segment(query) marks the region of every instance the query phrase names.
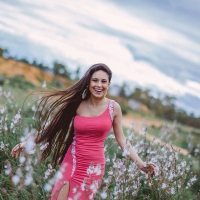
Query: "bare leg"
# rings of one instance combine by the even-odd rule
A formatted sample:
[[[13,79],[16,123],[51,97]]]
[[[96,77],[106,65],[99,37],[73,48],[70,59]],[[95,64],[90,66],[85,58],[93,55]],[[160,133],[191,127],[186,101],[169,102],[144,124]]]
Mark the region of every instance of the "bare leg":
[[[70,181],[69,181],[71,177],[71,171],[72,165],[68,163],[63,162],[60,167],[59,171],[60,171],[62,175],[61,179],[57,180],[52,191],[51,198],[51,200],[67,200],[68,194],[69,196],[70,185]]]
[[[69,186],[70,188],[69,183],[70,182],[66,182],[61,189],[58,195],[58,196],[57,200],[67,200],[68,195],[69,191]]]

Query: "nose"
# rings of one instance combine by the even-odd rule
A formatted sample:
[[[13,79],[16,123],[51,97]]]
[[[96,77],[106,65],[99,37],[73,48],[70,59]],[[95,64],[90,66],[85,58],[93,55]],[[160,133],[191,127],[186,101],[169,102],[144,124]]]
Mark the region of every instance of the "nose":
[[[101,81],[98,81],[97,84],[97,86],[101,87],[102,85]]]

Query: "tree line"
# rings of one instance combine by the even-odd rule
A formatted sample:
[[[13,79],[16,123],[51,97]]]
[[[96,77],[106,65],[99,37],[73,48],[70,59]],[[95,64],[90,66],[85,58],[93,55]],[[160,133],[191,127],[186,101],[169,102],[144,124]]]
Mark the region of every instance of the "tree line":
[[[198,128],[200,128],[200,117],[195,117],[193,113],[189,114],[185,111],[182,109],[180,109],[175,106],[175,102],[176,98],[171,96],[166,95],[163,97],[159,97],[157,98],[152,95],[151,95],[149,90],[143,90],[139,88],[135,88],[135,90],[126,95],[126,91],[128,86],[126,84],[122,84],[122,86],[119,86],[120,88],[119,96],[127,100],[133,99],[147,106],[149,110],[153,111],[154,112],[156,116],[166,119],[171,120],[176,120],[181,123]],[[35,60],[31,63],[25,58],[18,59],[14,57],[12,57],[8,55],[8,51],[5,49],[0,48],[0,57],[4,57],[5,53],[7,59],[12,59],[32,65],[46,72],[51,71],[54,75],[58,75],[64,77],[64,78],[72,80],[72,73],[68,68],[68,67],[61,63],[56,61],[53,63],[53,67],[51,70],[49,67],[37,62]],[[73,72],[73,80],[79,80],[80,76],[80,68],[79,66],[75,72]]]
[[[140,88],[135,88],[134,91],[128,93],[130,94],[126,94],[127,88],[127,84],[123,84],[120,88],[119,96],[120,96],[128,100],[132,99],[137,101],[147,106],[149,110],[153,111],[154,112],[156,116],[166,119],[174,121],[175,120],[180,123],[184,124],[198,128],[200,128],[200,117],[195,117],[193,113],[188,114],[185,110],[178,108],[175,104],[176,98],[172,96],[164,95],[166,96],[156,98],[152,95],[151,94],[150,90],[143,90]]]

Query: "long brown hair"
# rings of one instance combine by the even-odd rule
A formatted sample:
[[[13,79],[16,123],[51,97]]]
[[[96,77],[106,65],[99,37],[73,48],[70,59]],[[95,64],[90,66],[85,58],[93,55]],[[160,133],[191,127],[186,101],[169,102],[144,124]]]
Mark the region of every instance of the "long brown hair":
[[[112,73],[108,66],[104,64],[100,63],[99,64],[95,64],[90,67],[82,78],[76,83],[70,87],[64,90],[52,91],[43,91],[42,94],[43,95],[39,102],[35,117],[36,119],[36,124],[39,131],[35,143],[48,143],[47,147],[42,153],[41,159],[44,160],[53,152],[53,158],[52,160],[54,167],[62,162],[67,151],[73,140],[74,134],[73,118],[75,117],[77,108],[78,108],[82,100],[82,92],[86,89],[90,82],[91,75],[95,72],[101,70],[107,73],[109,77],[109,83],[112,77]],[[90,91],[88,90],[86,95],[85,100],[90,97]]]

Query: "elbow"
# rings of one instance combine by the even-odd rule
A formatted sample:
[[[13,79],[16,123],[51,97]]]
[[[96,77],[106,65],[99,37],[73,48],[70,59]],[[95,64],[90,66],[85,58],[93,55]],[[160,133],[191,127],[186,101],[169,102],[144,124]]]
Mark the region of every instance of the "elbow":
[[[124,149],[125,143],[126,145],[126,140],[125,136],[123,137],[116,137],[116,140],[119,145],[121,148],[122,149]]]

